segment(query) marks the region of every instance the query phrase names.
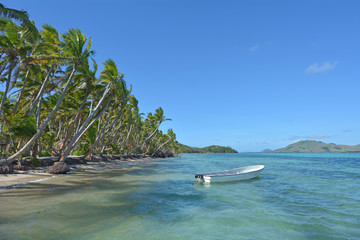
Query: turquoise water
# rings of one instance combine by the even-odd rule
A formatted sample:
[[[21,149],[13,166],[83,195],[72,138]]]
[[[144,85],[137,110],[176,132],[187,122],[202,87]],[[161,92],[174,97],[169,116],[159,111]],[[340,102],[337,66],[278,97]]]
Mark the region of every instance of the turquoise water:
[[[131,164],[124,167],[114,166],[109,168],[63,176],[14,188],[0,190],[0,239],[360,239],[360,154],[288,154],[243,153],[239,154],[184,154],[177,158],[146,161],[135,165]],[[264,163],[265,167],[260,177],[252,180],[204,185],[194,181],[193,173],[220,170]]]

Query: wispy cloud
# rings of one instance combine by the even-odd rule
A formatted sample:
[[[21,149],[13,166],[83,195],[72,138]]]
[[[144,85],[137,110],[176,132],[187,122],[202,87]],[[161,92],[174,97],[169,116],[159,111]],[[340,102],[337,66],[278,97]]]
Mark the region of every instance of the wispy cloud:
[[[292,136],[288,138],[288,140],[293,141],[302,139],[304,137],[298,136]]]
[[[259,48],[258,44],[254,45],[253,47],[249,48],[249,52],[256,52]]]
[[[349,132],[353,132],[355,130],[351,129],[346,129],[344,130],[341,131],[347,133]]]
[[[335,68],[338,63],[337,61],[331,62],[327,61],[320,64],[316,63],[315,63],[311,65],[307,68],[305,69],[305,73],[309,74],[325,72],[335,69]]]
[[[293,141],[297,141],[303,139],[324,139],[331,138],[331,136],[322,134],[309,134],[311,135],[303,136],[292,136],[289,138],[287,139]]]

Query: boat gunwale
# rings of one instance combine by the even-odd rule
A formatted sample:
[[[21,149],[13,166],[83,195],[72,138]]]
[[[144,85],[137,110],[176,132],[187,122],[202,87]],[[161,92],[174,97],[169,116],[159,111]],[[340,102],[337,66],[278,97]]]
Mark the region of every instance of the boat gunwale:
[[[263,165],[253,165],[249,166],[233,169],[223,171],[215,172],[203,173],[199,174],[195,174],[195,178],[214,177],[225,177],[230,176],[243,175],[251,173],[255,173],[263,170],[265,166]],[[258,169],[253,171],[245,172],[238,172],[238,170],[242,170],[248,167],[253,167],[257,166],[260,168]]]

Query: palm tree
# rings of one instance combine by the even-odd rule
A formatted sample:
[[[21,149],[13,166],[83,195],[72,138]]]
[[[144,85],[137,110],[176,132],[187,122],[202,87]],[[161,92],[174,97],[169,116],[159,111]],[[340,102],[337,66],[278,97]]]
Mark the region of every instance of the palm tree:
[[[7,95],[10,89],[10,85],[13,78],[14,69],[18,69],[22,67],[18,65],[21,63],[21,59],[27,56],[31,50],[31,47],[25,43],[25,39],[21,33],[21,28],[12,21],[8,20],[5,26],[4,30],[4,34],[0,34],[0,49],[2,70],[0,74],[5,70],[5,74],[7,75],[6,82],[5,90],[0,105],[0,117],[2,116],[3,110],[4,105],[7,98]],[[18,74],[15,74],[15,81]]]
[[[116,86],[115,91],[115,97],[113,103],[113,108],[107,117],[105,123],[102,127],[102,129],[97,138],[97,139],[91,149],[91,155],[93,149],[96,148],[99,143],[103,141],[105,137],[113,128],[118,121],[122,113],[123,108],[127,103],[129,99],[131,91],[127,89],[126,83],[123,78],[124,74],[118,72],[115,63],[112,61],[107,61],[106,64],[112,65],[115,71],[106,73],[112,75],[111,79],[113,79],[114,86]],[[101,154],[103,153],[106,147],[106,143],[104,143],[102,147]],[[109,125],[111,117],[113,118],[112,123]],[[110,77],[106,75],[107,78],[110,79]],[[114,112],[116,117],[112,114]]]
[[[72,83],[73,77],[78,67],[84,63],[84,61],[94,53],[91,50],[91,38],[87,44],[87,37],[78,29],[69,29],[67,34],[63,34],[63,45],[62,49],[64,57],[67,59],[70,65],[69,72],[70,72],[66,82],[62,89],[61,94],[58,99],[56,104],[50,113],[42,123],[38,129],[37,133],[17,152],[13,155],[9,157],[7,161],[5,160],[0,161],[0,165],[4,164],[8,164],[15,160],[24,152],[29,149],[34,142],[38,139],[45,129],[51,119],[59,107],[71,83]]]
[[[172,129],[169,129],[167,134],[165,135],[161,133],[161,137],[160,140],[165,139],[165,141],[161,144],[159,146],[153,153],[152,156],[156,156],[154,155],[163,147],[171,141],[174,142],[176,140],[176,136]]]
[[[109,59],[104,64],[105,68],[101,73],[101,79],[104,84],[107,84],[102,96],[94,110],[90,114],[80,128],[74,135],[67,147],[62,154],[60,161],[64,161],[70,152],[77,144],[88,129],[103,115],[110,105],[111,102],[117,91],[119,91],[118,87],[120,81],[124,81],[122,78],[123,74],[119,72],[115,63],[113,60]]]
[[[37,32],[34,23],[30,22],[26,12],[7,8],[0,3],[0,80],[6,84],[4,91],[0,93],[0,126],[7,145],[7,155],[13,154],[6,160],[0,160],[0,165],[9,164],[18,159],[20,155],[29,153],[32,146],[34,156],[44,150],[58,154],[62,163],[74,149],[77,153],[87,153],[90,157],[95,152],[100,154],[113,152],[132,153],[151,153],[155,155],[158,151],[172,147],[176,137],[171,128],[166,135],[159,128],[161,123],[170,119],[165,118],[162,108],[157,108],[154,114],[149,113],[145,121],[139,111],[137,99],[131,95],[131,88],[127,88],[124,76],[118,69],[114,61],[110,59],[104,63],[104,68],[99,77],[96,76],[97,64],[93,59],[93,71],[89,65],[89,58],[93,53],[91,49],[91,41],[77,29],[70,29],[64,34],[59,34],[56,29],[48,25],[43,25],[43,31]]]
[[[118,99],[117,97],[117,101],[115,104],[117,107],[117,112],[114,119],[111,124],[106,130],[101,138],[101,140],[105,139],[104,142],[102,149],[100,153],[102,155],[107,145],[115,145],[112,143],[116,140],[114,138],[116,134],[116,129],[118,128],[114,127],[118,124],[119,125],[118,129],[120,129],[122,123],[121,118],[124,113],[124,109],[131,98],[131,87],[128,91],[125,81],[120,81],[120,85],[121,87],[119,88],[120,92]],[[105,137],[107,134],[107,138]]]
[[[63,149],[68,144],[71,134],[73,134],[75,126],[79,119],[84,107],[87,102],[88,104],[88,98],[91,93],[95,90],[95,85],[98,80],[96,77],[96,73],[98,68],[96,61],[92,58],[94,70],[91,70],[88,61],[84,63],[84,65],[80,67],[78,72],[75,76],[76,81],[78,82],[78,86],[74,90],[76,91],[75,96],[78,96],[78,100],[82,99],[81,103],[77,103],[75,111],[77,110],[76,114],[69,127],[66,134],[58,153],[62,153]],[[89,110],[86,107],[85,110]]]
[[[153,115],[149,114],[148,118],[150,122],[150,126],[153,128],[154,126],[155,128],[145,139],[143,143],[141,148],[144,149],[145,146],[148,142],[155,134],[158,130],[162,122],[169,120],[171,121],[171,119],[170,118],[166,118],[164,115],[163,109],[160,106],[159,108],[155,110],[155,114]]]
[[[30,36],[34,38],[37,38],[38,36],[38,32],[36,28],[34,23],[30,21],[28,13],[25,11],[8,8],[4,6],[4,5],[0,3],[0,16],[4,17],[6,19],[16,20],[20,22],[25,28],[26,26],[25,36]]]

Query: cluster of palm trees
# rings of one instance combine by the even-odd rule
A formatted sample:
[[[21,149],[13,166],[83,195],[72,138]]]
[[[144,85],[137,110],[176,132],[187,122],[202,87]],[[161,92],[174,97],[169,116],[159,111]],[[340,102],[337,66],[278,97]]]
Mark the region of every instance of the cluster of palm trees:
[[[91,157],[95,154],[133,154],[140,153],[155,154],[162,149],[174,147],[176,143],[174,131],[170,129],[166,134],[159,130],[160,124],[169,119],[165,117],[162,108],[158,108],[153,114],[149,113],[145,119],[139,111],[138,102],[131,92],[124,79],[124,74],[119,71],[114,61],[110,59],[103,63],[103,70],[98,74],[98,66],[93,57],[93,51],[91,47],[91,38],[87,38],[79,29],[70,29],[62,35],[53,27],[49,25],[43,25],[41,30],[36,29],[34,23],[30,21],[26,12],[7,8],[0,3],[0,80],[5,88],[1,91],[0,116],[0,139],[1,155],[7,157],[0,160],[0,164],[8,164],[25,156],[55,155],[60,157],[60,161],[64,161],[69,154],[85,155]]]

